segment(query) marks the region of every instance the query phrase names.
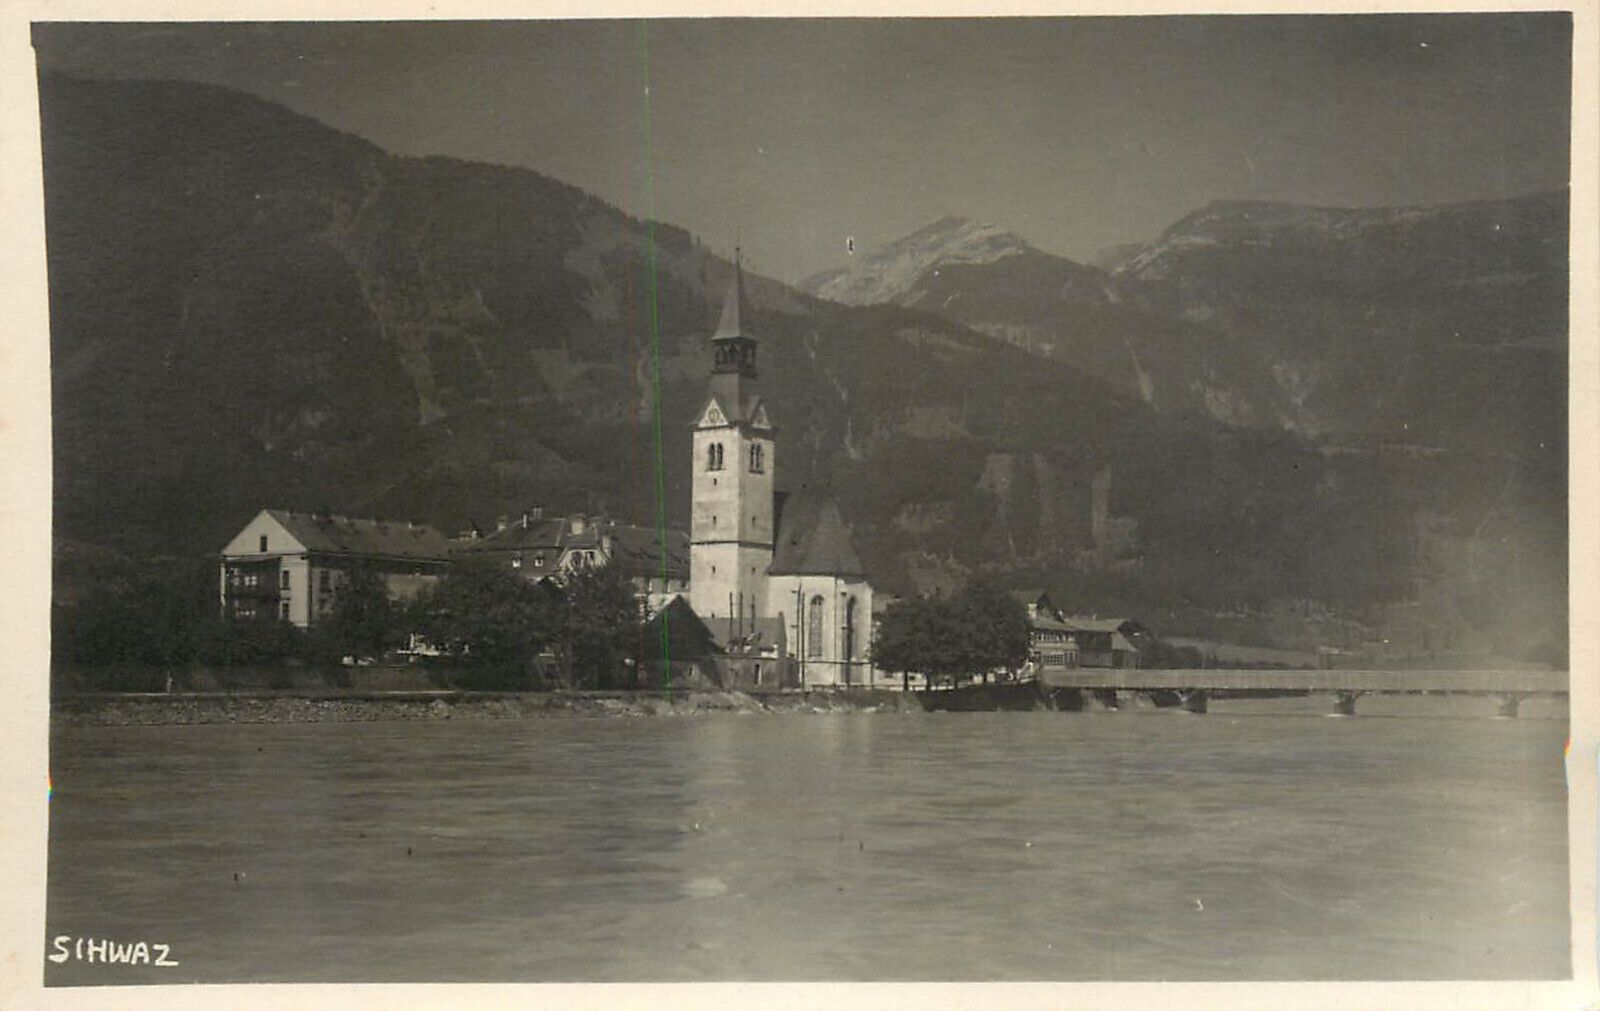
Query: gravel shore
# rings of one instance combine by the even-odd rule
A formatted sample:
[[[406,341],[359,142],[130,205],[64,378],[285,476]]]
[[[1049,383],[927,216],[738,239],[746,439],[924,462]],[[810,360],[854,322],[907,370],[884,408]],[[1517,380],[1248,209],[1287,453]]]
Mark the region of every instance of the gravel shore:
[[[236,695],[216,694],[128,695],[104,694],[70,696],[55,701],[51,716],[56,722],[72,725],[150,725],[175,724],[343,722],[428,719],[514,719],[568,716],[583,717],[691,716],[718,713],[750,714],[861,711],[921,711],[915,699],[890,691],[757,693],[688,690],[676,692],[588,693],[574,692],[506,693],[456,692],[345,696]]]

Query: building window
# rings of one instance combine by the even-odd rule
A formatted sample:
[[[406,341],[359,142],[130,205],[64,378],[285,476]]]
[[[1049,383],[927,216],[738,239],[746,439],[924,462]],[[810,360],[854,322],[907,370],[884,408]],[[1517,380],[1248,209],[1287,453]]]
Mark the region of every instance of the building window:
[[[280,574],[280,585],[282,589],[286,590],[290,588],[290,572],[284,569]]]
[[[719,471],[723,469],[723,464],[724,458],[723,451],[723,447],[721,443],[712,443],[708,447],[707,469],[711,471]]]
[[[283,601],[280,605],[280,618],[285,621],[288,621],[290,616],[290,606],[288,601]]]
[[[331,590],[331,572],[327,569],[319,569],[318,585],[320,590],[325,592]]]
[[[810,599],[807,615],[807,658],[819,658],[823,656],[823,639],[825,632],[823,617],[823,598],[819,595]]]
[[[511,560],[511,567],[514,569],[520,569],[522,566],[522,559],[519,557],[513,556]]]
[[[267,535],[264,534],[259,536],[259,552],[264,553],[268,551],[268,540]]]
[[[851,661],[855,655],[855,638],[857,603],[855,596],[850,596],[847,600],[846,606],[844,630],[844,639],[842,659]]]
[[[750,446],[749,461],[749,470],[753,473],[762,473],[764,469],[764,447],[760,444],[754,444]]]

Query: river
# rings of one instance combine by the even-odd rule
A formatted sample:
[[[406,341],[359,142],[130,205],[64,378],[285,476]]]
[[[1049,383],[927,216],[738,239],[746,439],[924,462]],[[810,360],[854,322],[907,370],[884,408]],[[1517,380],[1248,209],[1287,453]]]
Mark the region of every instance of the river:
[[[177,967],[50,963],[46,983],[817,980],[1560,979],[1569,971],[1563,720],[1257,714],[1216,710],[1203,717],[1169,710],[1110,713],[874,713],[58,728],[53,733],[47,934],[165,943]]]

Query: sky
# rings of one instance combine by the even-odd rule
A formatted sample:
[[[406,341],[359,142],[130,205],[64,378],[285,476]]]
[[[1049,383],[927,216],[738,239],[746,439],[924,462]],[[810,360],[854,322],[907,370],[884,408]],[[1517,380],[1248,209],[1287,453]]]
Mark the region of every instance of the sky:
[[[1019,19],[749,19],[227,24],[64,24],[35,26],[40,68],[86,77],[188,78],[249,91],[406,155],[437,154],[535,169],[581,187],[628,211],[685,227],[723,253],[740,243],[751,269],[790,282],[848,262],[847,239],[864,252],[951,213],[1002,226],[1049,252],[1087,261],[1117,245],[1155,240],[1166,226],[1215,199],[1277,200],[1331,206],[1400,205],[1500,198],[1568,185],[1570,18],[1562,13],[1387,16],[1218,16]]]

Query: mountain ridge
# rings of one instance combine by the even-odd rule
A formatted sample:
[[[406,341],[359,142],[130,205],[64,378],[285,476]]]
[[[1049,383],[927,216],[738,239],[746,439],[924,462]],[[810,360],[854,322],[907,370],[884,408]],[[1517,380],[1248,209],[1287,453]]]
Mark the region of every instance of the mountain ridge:
[[[55,440],[55,535],[137,557],[210,554],[263,504],[425,520],[447,528],[537,505],[655,523],[658,464],[669,523],[687,516],[689,422],[704,395],[709,341],[731,266],[681,227],[643,223],[572,186],[521,168],[395,155],[260,100],[182,83],[87,82],[41,77]],[[1231,367],[1222,331],[1153,311],[1169,291],[1106,289],[1104,272],[1014,246],[1008,232],[972,226],[974,262],[948,263],[905,304],[841,305],[757,276],[749,279],[770,409],[780,430],[779,484],[831,483],[876,586],[909,593],[985,571],[1154,618],[1307,597],[1351,608],[1397,595],[1416,574],[1413,516],[1458,469],[1462,475],[1443,537],[1515,530],[1524,498],[1548,492],[1519,478],[1504,495],[1480,489],[1482,465],[1454,457],[1432,463],[1426,482],[1361,451],[1334,456],[1271,422],[1273,390]],[[1127,375],[1128,348],[1115,342],[1097,365],[1093,342],[1068,333],[1067,356],[1043,356],[977,325],[1013,326],[1054,334],[1061,302],[1132,345],[1152,388]],[[1099,473],[1109,474],[1109,527],[1130,533],[1115,545],[1097,541],[1090,499]],[[1205,399],[1235,395],[1243,427],[1220,424]],[[1012,293],[1074,295],[1028,303],[1038,315],[1017,314]],[[1472,511],[1485,498],[1501,502],[1488,527]],[[1013,289],[980,286],[1000,268]]]

